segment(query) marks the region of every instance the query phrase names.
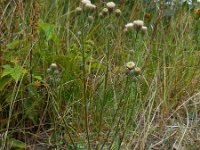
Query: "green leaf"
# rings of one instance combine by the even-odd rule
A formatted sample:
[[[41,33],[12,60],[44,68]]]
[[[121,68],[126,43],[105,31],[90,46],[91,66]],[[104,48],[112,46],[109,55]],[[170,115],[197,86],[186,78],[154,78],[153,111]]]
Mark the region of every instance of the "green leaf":
[[[41,19],[39,22],[38,28],[41,33],[41,31],[44,32],[46,37],[47,41],[52,40],[56,43],[60,42],[59,41],[55,31],[55,26],[51,24],[43,22]]]
[[[18,65],[16,65],[13,67],[12,67],[9,65],[5,65],[3,66],[4,70],[2,76],[3,77],[9,75],[17,82],[24,73],[26,73],[26,70],[22,67]]]
[[[11,138],[9,142],[11,144],[12,148],[16,148],[25,149],[26,147],[26,143],[23,142],[19,140],[12,138]]]

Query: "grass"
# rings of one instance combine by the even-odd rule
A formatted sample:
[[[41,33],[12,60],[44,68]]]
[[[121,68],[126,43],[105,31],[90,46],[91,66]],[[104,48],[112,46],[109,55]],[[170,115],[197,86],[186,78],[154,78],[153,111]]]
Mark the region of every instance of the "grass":
[[[97,7],[95,11],[89,10],[82,6],[82,10],[75,9],[80,6],[79,1],[63,1],[31,0],[27,2],[19,0],[15,1],[0,1],[0,31],[1,35],[0,58],[0,147],[4,149],[44,149],[48,148],[63,149],[170,149],[188,149],[195,150],[200,148],[199,133],[199,101],[200,97],[199,88],[200,71],[199,67],[200,33],[200,3],[194,1],[192,5],[175,2],[175,5],[169,5],[162,1],[156,3],[152,1],[116,1],[116,6],[112,12],[107,12],[107,15],[101,14],[107,3],[92,1]],[[125,25],[138,19],[143,20],[147,30],[145,34],[132,28],[125,31]],[[127,63],[133,61],[136,65],[133,70]],[[115,9],[120,9],[122,14],[115,14]],[[137,72],[136,66],[142,70]]]

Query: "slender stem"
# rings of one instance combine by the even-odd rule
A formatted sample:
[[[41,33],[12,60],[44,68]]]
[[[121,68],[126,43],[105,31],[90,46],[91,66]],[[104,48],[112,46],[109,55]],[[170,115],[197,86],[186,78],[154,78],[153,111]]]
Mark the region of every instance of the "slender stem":
[[[64,124],[65,128],[66,128],[66,132],[73,146],[73,149],[76,150],[76,146],[72,137],[68,129],[68,126],[64,118],[62,117],[64,116],[60,116],[58,110],[56,106],[57,106],[57,104],[55,99],[54,97],[54,101],[52,102],[54,102],[53,106],[56,113],[61,119]],[[54,124],[55,124],[55,123],[54,122]]]
[[[32,48],[33,42],[33,36],[34,32],[33,34],[34,30],[34,13],[35,9],[34,11],[35,7],[34,9],[35,5],[33,0],[30,4],[31,12],[30,16],[31,20],[30,18],[31,32],[31,46]],[[32,63],[33,53],[31,48],[30,52],[29,56],[29,60],[30,72],[29,70],[30,76],[30,82],[32,83],[33,78],[32,75]]]
[[[82,65],[83,81],[83,93],[84,105],[85,105],[84,109],[85,113],[84,111],[85,117],[85,123],[86,133],[88,145],[89,150],[90,150],[90,144],[89,131],[89,127],[88,112],[88,102],[86,94],[86,75],[85,60],[85,53],[84,38],[85,34],[84,33],[84,29],[85,29],[83,25],[82,32],[81,44],[82,56]],[[84,15],[84,13],[82,16],[83,19]]]
[[[135,36],[133,49],[135,52],[136,48],[136,44],[138,36],[138,32],[140,31],[136,31],[136,35]]]
[[[125,95],[128,84],[129,79],[128,75],[127,77],[124,89],[123,93],[121,97],[118,105],[115,113],[113,117],[112,122],[114,124],[118,115],[120,111],[120,108],[122,108],[122,111],[125,105],[121,106],[123,107],[120,107],[122,104],[123,99]],[[106,142],[108,139],[112,129],[112,127],[111,127],[108,132],[103,144],[102,143],[101,150],[102,150],[106,143]],[[117,125],[119,123],[118,121]]]
[[[97,137],[98,141],[100,138],[100,134],[102,129],[103,115],[104,109],[106,102],[107,88],[108,82],[109,66],[110,62],[109,64],[110,54],[110,49],[109,45],[110,41],[108,38],[107,43],[106,54],[107,52],[106,57],[107,60],[106,69],[104,83],[104,90],[102,104],[101,106],[100,117],[98,131],[98,139]],[[96,147],[97,150],[99,146],[99,143]],[[106,36],[109,37],[109,36],[110,35]]]

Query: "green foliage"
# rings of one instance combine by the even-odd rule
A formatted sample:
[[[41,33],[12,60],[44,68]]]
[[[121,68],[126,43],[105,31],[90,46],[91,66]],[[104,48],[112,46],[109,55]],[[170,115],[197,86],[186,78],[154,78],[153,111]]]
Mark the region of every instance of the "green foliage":
[[[168,149],[177,141],[184,145],[191,145],[189,138],[199,137],[198,133],[192,133],[193,129],[198,128],[199,106],[198,100],[200,71],[199,67],[199,60],[200,22],[198,14],[199,3],[195,2],[191,5],[186,2],[182,3],[176,2],[172,5],[169,1],[157,2],[147,0],[139,1],[126,1],[116,0],[116,7],[122,11],[121,16],[117,16],[114,11],[102,16],[100,14],[107,5],[96,0],[91,1],[97,5],[97,9],[94,11],[83,8],[80,14],[76,14],[75,7],[80,6],[78,1],[52,1],[42,0],[21,1],[14,3],[5,1],[1,2],[0,11],[3,10],[1,31],[0,52],[0,136],[5,137],[5,141],[0,139],[1,144],[7,140],[9,145],[14,149],[25,149],[39,143],[44,143],[44,148],[51,147],[59,149],[65,148],[81,150],[92,149],[108,148],[115,149],[128,145],[128,149],[151,149],[151,145],[161,143],[160,149]],[[147,28],[147,32],[142,32],[133,28],[129,30],[124,30],[125,25],[138,19],[144,20],[144,24]],[[126,67],[129,61],[136,63],[134,68]],[[30,137],[34,139],[32,144],[25,140]],[[91,22],[87,19],[90,15],[95,19]],[[185,124],[187,128],[182,135]],[[143,69],[138,71],[136,67]],[[33,77],[31,82],[29,76]]]
[[[9,65],[5,65],[3,66],[4,70],[1,77],[7,76],[10,75],[17,83],[18,81],[22,75],[26,73],[26,70],[22,67],[16,64],[14,67],[13,67]]]

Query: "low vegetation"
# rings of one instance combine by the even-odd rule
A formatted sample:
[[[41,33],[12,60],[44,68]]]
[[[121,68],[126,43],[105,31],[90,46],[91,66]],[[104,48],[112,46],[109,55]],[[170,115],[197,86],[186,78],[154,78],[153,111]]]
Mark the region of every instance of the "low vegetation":
[[[200,71],[200,3],[196,1],[184,1],[162,0],[158,1],[138,0],[118,0],[111,2],[80,0],[31,0],[27,1],[19,0],[0,0],[0,112],[0,148],[5,149],[75,149],[79,150],[102,149],[142,149],[155,149],[195,150],[200,149]]]

